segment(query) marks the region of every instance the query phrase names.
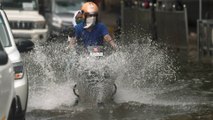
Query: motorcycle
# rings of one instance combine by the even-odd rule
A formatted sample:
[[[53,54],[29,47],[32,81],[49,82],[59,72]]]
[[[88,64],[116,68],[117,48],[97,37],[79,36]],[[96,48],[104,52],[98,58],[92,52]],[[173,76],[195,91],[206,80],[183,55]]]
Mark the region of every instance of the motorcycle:
[[[117,89],[117,87],[115,83],[115,79],[112,74],[110,68],[106,65],[105,65],[100,69],[95,69],[97,67],[93,66],[92,66],[94,69],[84,69],[79,75],[80,80],[76,81],[76,83],[73,88],[73,91],[74,93],[77,97],[76,104],[80,103],[79,102],[83,103],[87,103],[97,105],[98,107],[101,106],[105,106],[106,103],[112,102],[113,98],[116,93]],[[99,63],[97,62],[103,59],[105,55],[103,50],[103,46],[89,46],[87,49],[87,58],[85,59],[95,59],[95,65]]]

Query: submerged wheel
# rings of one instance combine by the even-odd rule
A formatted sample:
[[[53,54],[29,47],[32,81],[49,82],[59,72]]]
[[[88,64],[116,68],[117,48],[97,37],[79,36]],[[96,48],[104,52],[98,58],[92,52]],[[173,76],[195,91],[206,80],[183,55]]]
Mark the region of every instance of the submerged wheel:
[[[76,89],[77,85],[75,84],[73,88],[73,92],[79,99],[79,93],[78,95],[76,91],[77,87]]]
[[[114,85],[114,91],[112,95],[113,97],[115,95],[117,91],[117,87],[115,83]]]

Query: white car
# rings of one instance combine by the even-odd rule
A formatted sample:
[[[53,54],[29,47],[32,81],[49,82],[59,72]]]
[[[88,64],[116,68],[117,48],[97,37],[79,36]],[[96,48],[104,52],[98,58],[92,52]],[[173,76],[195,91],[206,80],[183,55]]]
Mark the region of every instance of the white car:
[[[14,75],[13,66],[11,62],[8,57],[7,53],[5,52],[1,43],[0,41],[0,120],[4,120],[8,119],[9,120],[13,119],[15,114],[16,108],[16,101],[14,87]]]
[[[18,41],[20,43],[15,43],[13,35],[11,31],[10,25],[9,25],[7,17],[5,13],[1,8],[0,11],[0,42],[2,42],[3,46],[11,61],[12,62],[15,75],[14,85],[16,94],[17,104],[16,109],[17,107],[16,114],[16,119],[23,120],[25,119],[25,115],[27,107],[28,97],[28,82],[26,70],[24,68],[23,62],[19,52],[18,49],[23,50],[27,49],[31,49],[31,46],[25,46],[25,43],[26,41],[22,40]],[[28,40],[27,39],[27,44],[28,43],[32,42]]]
[[[44,42],[46,41],[48,29],[46,22],[44,18],[41,14],[39,14],[38,4],[38,0],[3,0],[1,3],[7,15],[9,20],[10,26],[14,35],[14,38],[22,38],[29,39],[35,42],[35,41]]]

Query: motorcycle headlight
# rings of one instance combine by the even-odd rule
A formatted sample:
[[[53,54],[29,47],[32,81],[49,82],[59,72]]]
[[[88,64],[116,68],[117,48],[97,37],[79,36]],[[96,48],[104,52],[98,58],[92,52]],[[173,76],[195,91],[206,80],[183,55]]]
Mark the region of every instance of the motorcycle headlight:
[[[33,26],[35,29],[41,29],[45,28],[46,24],[45,21],[37,21],[39,22],[35,22]]]
[[[62,21],[59,17],[55,16],[52,18],[52,25],[56,27],[59,27],[59,29],[62,25]]]
[[[24,70],[23,63],[22,62],[18,62],[13,64],[14,68],[15,76],[15,80],[22,79],[24,75]]]

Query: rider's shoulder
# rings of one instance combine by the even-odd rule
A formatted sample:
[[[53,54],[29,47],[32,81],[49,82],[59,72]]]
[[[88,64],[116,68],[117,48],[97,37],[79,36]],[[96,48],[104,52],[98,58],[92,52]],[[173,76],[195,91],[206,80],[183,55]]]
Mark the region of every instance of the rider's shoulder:
[[[100,21],[97,25],[102,28],[105,28],[107,26],[103,23],[101,22]]]
[[[104,26],[106,25],[102,22],[98,22],[98,25],[103,26]]]
[[[84,26],[83,22],[81,23],[80,23],[74,26],[75,30],[82,30]]]
[[[75,24],[75,28],[77,28],[84,27],[84,23],[82,22],[80,23],[76,25]]]

